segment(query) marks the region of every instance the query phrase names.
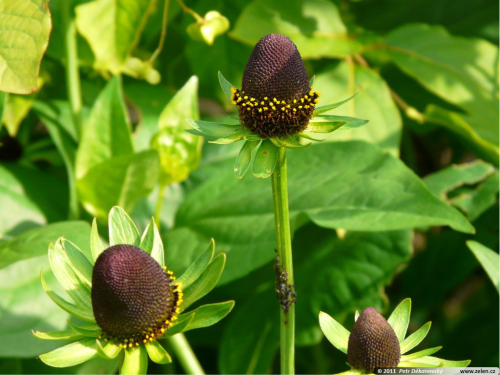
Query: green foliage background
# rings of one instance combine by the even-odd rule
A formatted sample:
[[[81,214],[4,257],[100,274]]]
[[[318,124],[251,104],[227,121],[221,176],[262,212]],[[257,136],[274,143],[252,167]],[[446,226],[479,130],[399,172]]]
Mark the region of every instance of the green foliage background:
[[[498,3],[492,0],[357,0],[319,0],[187,1],[186,5],[202,16],[214,9],[230,20],[230,31],[216,37],[213,46],[191,38],[185,29],[196,21],[172,0],[169,8],[165,47],[151,66],[148,62],[160,39],[164,2],[152,0],[33,1],[19,0],[17,4],[34,3],[40,12],[13,31],[21,33],[36,24],[41,30],[29,55],[0,79],[0,109],[0,210],[0,373],[114,373],[116,364],[99,359],[65,370],[49,368],[34,358],[56,346],[33,338],[30,331],[64,329],[67,317],[43,292],[39,277],[42,266],[46,281],[54,285],[47,258],[48,244],[63,235],[82,248],[88,248],[92,216],[105,229],[107,213],[114,204],[126,209],[143,230],[155,212],[159,193],[164,192],[160,221],[168,266],[180,275],[213,237],[218,251],[227,253],[227,266],[218,287],[201,302],[235,299],[234,311],[217,326],[186,334],[207,373],[276,373],[279,338],[278,305],[274,295],[274,232],[270,181],[247,176],[240,181],[233,176],[233,164],[240,145],[217,146],[187,133],[185,118],[233,121],[234,110],[218,85],[217,71],[238,86],[253,45],[266,33],[282,33],[295,41],[324,104],[340,101],[358,92],[356,98],[331,113],[369,119],[366,127],[329,134],[324,143],[289,152],[289,187],[297,295],[297,373],[328,373],[345,371],[345,358],[322,337],[317,314],[323,310],[351,328],[355,311],[371,306],[386,312],[407,296],[413,299],[411,331],[432,319],[433,327],[425,346],[443,345],[442,358],[472,360],[472,366],[499,366],[498,249]],[[13,94],[33,91],[47,26],[52,19],[52,30],[38,79],[39,90],[28,95]],[[151,373],[181,372],[175,364],[149,367]],[[82,96],[81,114],[76,113],[68,97]],[[67,72],[76,67],[81,75],[81,89]],[[67,31],[74,30],[78,48],[68,47]],[[14,10],[0,8],[2,19],[10,22]],[[8,50],[0,48],[0,56],[9,63],[15,60]]]

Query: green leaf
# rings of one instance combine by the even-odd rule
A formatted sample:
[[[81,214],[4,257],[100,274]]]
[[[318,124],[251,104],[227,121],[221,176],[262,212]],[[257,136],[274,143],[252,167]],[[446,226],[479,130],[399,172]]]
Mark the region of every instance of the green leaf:
[[[184,290],[184,301],[181,305],[181,311],[183,311],[189,307],[193,303],[200,299],[210,292],[216,285],[224,269],[226,258],[225,254],[220,254],[213,259],[206,269],[200,276],[200,277]]]
[[[332,3],[325,0],[290,0],[285,8],[280,0],[256,0],[249,3],[241,13],[230,35],[234,38],[249,45],[255,45],[262,36],[273,33],[285,35],[295,43],[303,58],[342,57],[360,50],[360,44],[356,41],[349,38],[347,28],[343,23],[337,7]]]
[[[144,233],[139,247],[150,254],[157,262],[161,267],[165,267],[164,253],[164,249],[160,234],[153,218],[152,218],[146,229]]]
[[[34,103],[37,93],[33,93],[29,95],[18,95],[5,93],[3,118],[1,121],[6,128],[8,133],[11,137],[15,137],[18,133],[21,124],[29,113]],[[39,90],[41,87],[42,80],[39,80]]]
[[[64,289],[73,300],[79,308],[86,310],[91,308],[92,304],[90,296],[90,288],[84,284],[74,271],[69,260],[63,244],[63,240],[62,238],[57,241],[55,245],[50,244],[48,254],[51,268],[58,281]]]
[[[100,339],[96,339],[95,341],[96,345],[96,348],[99,355],[104,358],[111,359],[115,358],[118,356],[122,349],[123,348],[119,346],[112,343],[108,343],[103,347]]]
[[[55,242],[61,235],[72,239],[72,241],[78,244],[83,248],[88,247],[88,241],[90,233],[90,229],[88,223],[81,221],[68,221],[66,222],[49,224],[44,226],[27,230],[18,236],[9,241],[0,242],[0,269],[19,261],[24,260],[43,255],[46,256],[48,246],[51,242]]]
[[[348,102],[354,98],[358,93],[356,93],[350,97],[349,98],[339,102],[316,107],[314,111],[314,116],[317,116],[321,114],[325,113],[338,107]]]
[[[144,345],[139,345],[141,346],[129,348],[123,352],[125,353],[123,364],[120,369],[120,374],[133,375],[139,375],[147,373],[148,361],[148,354]]]
[[[450,121],[441,116],[441,119],[448,123],[448,127],[459,133],[463,134],[465,127],[470,135],[464,137],[477,146],[481,147],[480,143],[485,142],[492,146],[491,151],[496,150],[496,159],[488,161],[498,163],[498,146],[499,142],[498,123],[499,114],[498,109],[498,96],[494,96],[498,89],[498,47],[486,41],[478,39],[469,39],[451,36],[443,27],[420,24],[409,24],[398,28],[390,33],[385,42],[384,50],[400,69],[415,79],[428,90],[446,101],[459,107],[464,110],[465,114],[453,113],[456,117],[471,125],[466,127],[454,120]]]
[[[427,349],[417,352],[407,355],[405,355],[401,357],[401,361],[403,362],[420,358],[431,355],[437,352],[442,349],[442,346],[438,346],[440,347],[436,347]]]
[[[0,91],[22,94],[29,94],[37,89],[37,83],[41,59],[48,45],[49,35],[52,27],[48,1],[44,0],[20,0],[15,2],[10,1],[3,4],[0,13],[0,18],[4,26],[0,34],[0,38],[3,42],[0,48],[0,70],[2,74],[0,80]]]
[[[95,338],[100,336],[102,332],[102,331],[98,325],[96,324],[89,325],[83,326],[82,327],[72,323],[69,319],[68,321],[68,325],[74,330],[87,337],[91,337]]]
[[[376,71],[366,67],[341,62],[337,66],[325,70],[317,76],[314,90],[322,94],[318,105],[325,105],[341,101],[358,93],[355,99],[343,106],[327,113],[364,119],[369,119],[370,124],[360,129],[332,133],[325,138],[329,140],[365,140],[378,145],[383,149],[388,151],[396,157],[399,153],[402,124],[400,113],[391,96],[390,90],[386,82]]]
[[[202,41],[206,43],[211,46],[217,36],[225,33],[229,28],[230,24],[228,19],[222,15],[217,11],[208,11],[201,21],[194,22],[188,26],[187,31],[188,35],[195,40]]]
[[[289,137],[285,137],[279,140],[282,143],[283,147],[290,148],[303,148],[307,147],[311,145],[311,143],[305,144],[303,144],[296,140],[294,137],[290,136]]]
[[[170,101],[162,112],[159,119],[159,131],[153,138],[151,142],[152,147],[157,149],[159,154],[161,167],[160,174],[161,184],[168,184],[184,181],[194,169],[196,169],[201,157],[201,149],[203,140],[199,137],[188,133],[185,131],[188,127],[185,122],[187,118],[196,120],[199,119],[198,100],[198,78],[194,75],[187,82],[176,94]]]
[[[315,79],[315,75],[313,75],[309,82],[309,86],[312,87],[314,86]]]
[[[446,199],[448,193],[457,188],[466,184],[474,184],[483,180],[495,172],[495,170],[493,166],[480,160],[477,160],[470,163],[466,163],[457,165],[455,164],[441,170],[425,177],[424,181],[430,191],[437,196]]]
[[[62,298],[52,290],[44,280],[43,272],[41,272],[40,277],[41,277],[42,285],[44,289],[47,294],[59,307],[67,312],[72,315],[80,319],[88,322],[95,323],[95,319],[91,308],[83,308],[72,304],[68,302]]]
[[[228,82],[219,70],[218,75],[218,77],[220,85],[224,93],[228,99],[231,99],[231,88],[237,86],[232,85],[229,81]]]
[[[499,260],[499,254],[490,249],[483,245],[475,241],[467,241],[467,245],[482,266],[494,285],[498,293],[499,289],[499,275],[500,271]]]
[[[8,94],[6,92],[0,91],[0,130],[2,129],[3,119],[5,109],[7,101]]]
[[[70,330],[48,332],[32,331],[33,336],[39,339],[46,340],[53,340],[57,341],[61,340],[66,341],[74,341],[86,338],[87,336],[78,332],[73,329],[68,329]]]
[[[217,323],[229,314],[233,308],[235,303],[234,301],[229,301],[225,302],[203,305],[189,313],[194,313],[194,317],[190,321],[189,325],[187,327],[183,332],[195,329],[208,327],[213,325]]]
[[[366,120],[341,116],[336,116],[320,115],[312,118],[310,122],[308,129],[308,131],[310,127],[312,132],[316,131],[314,129],[315,126],[323,126],[319,132],[324,132],[324,126],[329,125],[331,130],[326,132],[331,132],[340,129],[345,130],[357,128],[362,126],[369,122]]]
[[[146,343],[145,346],[148,354],[152,361],[156,363],[163,364],[171,363],[172,361],[171,357],[159,342],[155,340],[156,341]]]
[[[100,93],[93,106],[90,114],[83,128],[83,132],[80,144],[78,148],[76,160],[76,178],[80,180],[93,169],[115,157],[129,155],[134,153],[131,136],[131,130],[126,110],[121,87],[121,79],[117,77],[111,80]]]
[[[347,354],[347,349],[350,332],[334,319],[330,316],[324,312],[320,312],[319,317],[319,322],[322,330],[324,334],[330,342],[333,345],[342,352]]]
[[[294,231],[310,220],[323,227],[362,231],[382,231],[414,228],[435,225],[449,225],[459,231],[470,232],[474,230],[462,214],[431,194],[420,179],[399,160],[374,145],[357,141],[349,142],[323,143],[287,155],[290,215],[291,225]],[[186,269],[199,255],[205,243],[212,237],[217,238],[219,251],[228,253],[228,268],[222,277],[223,283],[236,279],[272,260],[275,241],[273,203],[268,182],[257,179],[236,179],[232,170],[233,155],[227,161],[224,167],[218,164],[215,176],[209,164],[198,172],[212,176],[189,192],[178,211],[176,218],[176,227],[163,237],[165,248],[169,249],[166,263],[174,270]]]
[[[411,308],[411,299],[407,298],[400,303],[398,305],[391,314],[387,321],[391,326],[396,334],[400,343],[404,341],[410,320]]]
[[[110,209],[114,206],[121,206],[127,211],[131,211],[139,199],[148,195],[154,188],[157,184],[159,169],[158,153],[154,150],[150,150],[131,155],[119,156],[102,163],[88,172],[83,178],[77,181],[77,185],[80,199],[85,208],[92,214],[101,218],[106,218]]]
[[[398,367],[466,367],[470,364],[471,360],[456,361],[452,361],[446,360],[439,358],[430,356],[426,356],[412,360],[401,362],[399,363]]]
[[[236,134],[242,130],[241,125],[239,124],[233,125],[225,124],[214,122],[202,121],[198,121],[190,119],[185,120],[194,128],[198,131],[202,133],[210,136],[219,137],[229,137]]]
[[[263,140],[255,154],[252,168],[252,172],[255,177],[260,178],[268,178],[273,172],[276,165],[278,154],[278,149],[269,139]]]
[[[63,250],[66,251],[67,257],[69,261],[72,266],[74,272],[78,275],[79,279],[85,283],[90,289],[92,285],[92,278],[93,266],[88,260],[79,248],[74,244],[68,240],[63,240],[62,242]]]
[[[131,218],[123,208],[117,206],[112,208],[109,214],[109,233],[110,245],[112,246],[120,244],[127,244],[131,245],[138,246],[140,242],[140,235],[138,230]]]
[[[357,309],[355,312],[354,321],[356,322],[358,319],[360,315],[359,311]]]
[[[178,320],[175,321],[173,325],[169,328],[164,337],[170,337],[183,332],[187,329],[190,323],[193,319],[195,317],[195,313],[194,312],[190,312],[190,313],[180,315]]]
[[[212,261],[214,256],[215,248],[215,242],[212,238],[209,246],[198,258],[177,280],[177,284],[184,290],[186,289],[202,275]]]
[[[468,194],[462,194],[456,197],[451,200],[452,205],[458,208],[466,214],[470,222],[472,222],[480,216],[496,203],[499,190],[499,175],[497,171],[482,182],[479,186]]]
[[[85,38],[91,47],[95,57],[94,69],[101,71],[108,71],[117,76],[121,72],[126,61],[139,39],[140,34],[146,23],[149,15],[153,10],[156,2],[151,0],[95,0],[75,7],[76,19],[76,25],[79,31]]]
[[[409,336],[402,342],[400,346],[401,350],[401,354],[403,354],[415,347],[422,342],[427,335],[431,327],[432,322],[428,322],[425,324],[416,331]]]
[[[105,249],[101,241],[98,231],[97,223],[97,219],[95,217],[92,222],[91,233],[90,246],[92,255],[94,262],[96,261],[99,256]]]
[[[234,172],[237,178],[241,178],[245,175],[253,160],[253,150],[261,143],[258,141],[246,141],[243,145],[235,161],[234,168]]]
[[[93,358],[98,354],[95,345],[95,338],[88,338],[83,340],[75,342],[59,348],[47,353],[40,355],[39,359],[46,364],[53,367],[67,367],[76,365],[87,361]]]

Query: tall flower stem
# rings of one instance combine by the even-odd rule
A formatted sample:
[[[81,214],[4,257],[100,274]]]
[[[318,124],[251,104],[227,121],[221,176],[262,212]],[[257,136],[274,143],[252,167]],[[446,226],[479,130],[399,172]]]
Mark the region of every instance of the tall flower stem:
[[[193,374],[204,375],[205,373],[191,347],[184,334],[180,333],[166,339],[169,346],[172,350],[176,358],[178,359],[186,374]]]
[[[294,282],[291,240],[288,199],[287,172],[286,151],[284,147],[280,147],[276,166],[272,176],[272,185],[275,221],[277,245],[277,250],[280,263],[287,275],[289,284],[293,286]],[[281,351],[280,356],[281,374],[294,374],[295,370],[294,366],[295,348],[295,306],[292,302],[287,312],[282,307],[280,314],[281,319],[280,328],[280,345]]]

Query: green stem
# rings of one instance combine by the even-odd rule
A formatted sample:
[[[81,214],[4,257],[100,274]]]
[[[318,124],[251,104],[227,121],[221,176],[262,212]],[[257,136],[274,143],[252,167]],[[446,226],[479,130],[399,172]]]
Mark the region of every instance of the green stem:
[[[69,99],[72,117],[78,140],[80,138],[82,125],[81,111],[82,105],[77,46],[76,31],[75,23],[70,6],[72,1],[64,1],[60,3],[63,7],[62,11],[65,34],[65,46],[66,62],[65,66],[67,94]],[[74,161],[72,165],[68,165],[69,193],[69,213],[68,215],[70,220],[78,219],[80,215],[80,210],[78,200],[75,177],[73,172],[71,174],[69,169],[74,168]]]
[[[170,0],[165,0],[164,8],[163,12],[162,21],[162,25],[160,39],[158,46],[151,57],[149,61],[149,62],[152,66],[154,62],[161,52],[163,48],[165,41],[167,33],[168,17],[168,12],[169,8]]]
[[[178,359],[186,374],[199,374],[203,375],[205,373],[198,360],[184,334],[180,333],[168,338],[167,337],[167,341],[169,346],[172,350],[176,358]]]
[[[155,214],[154,216],[156,225],[158,229],[159,230],[160,230],[161,222],[161,210],[164,196],[166,189],[168,185],[166,184],[161,184],[159,188],[157,201],[155,210]]]
[[[272,178],[272,185],[274,208],[278,257],[283,269],[287,273],[289,285],[293,285],[294,281],[292,255],[290,225],[289,217],[287,175],[286,148],[280,147],[276,166]],[[295,350],[295,306],[293,302],[289,308],[288,312],[281,308],[280,339],[280,346],[281,350],[280,361],[282,374],[295,374],[294,364]]]

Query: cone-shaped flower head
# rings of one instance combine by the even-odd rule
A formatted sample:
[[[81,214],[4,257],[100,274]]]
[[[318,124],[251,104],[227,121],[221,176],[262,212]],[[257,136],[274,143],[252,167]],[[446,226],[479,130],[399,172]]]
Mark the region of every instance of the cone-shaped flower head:
[[[243,126],[264,138],[283,137],[296,134],[305,130],[312,116],[320,95],[309,87],[309,81],[302,58],[294,43],[285,36],[277,34],[270,34],[263,37],[256,45],[249,59],[244,72],[241,91],[233,87],[231,96],[232,102],[238,106],[239,117]]]
[[[171,271],[165,271],[148,253],[132,245],[115,245],[107,249],[97,258],[92,275],[92,288],[91,293],[92,305],[96,322],[102,330],[104,336],[124,346],[138,345],[142,342],[151,341],[163,335],[179,311],[178,307],[182,301],[182,292],[175,283]]]
[[[373,308],[366,308],[361,314],[354,325],[349,337],[348,346],[348,360],[350,365],[354,368],[363,370],[372,374],[375,367],[397,367],[401,357],[400,346],[398,339],[393,329],[382,315],[381,315]]]

